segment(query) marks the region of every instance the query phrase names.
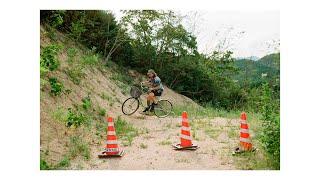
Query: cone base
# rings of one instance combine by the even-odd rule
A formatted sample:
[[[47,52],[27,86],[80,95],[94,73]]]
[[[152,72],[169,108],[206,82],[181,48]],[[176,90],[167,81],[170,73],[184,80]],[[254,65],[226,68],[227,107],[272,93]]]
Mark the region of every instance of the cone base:
[[[120,153],[112,155],[106,154],[106,151],[101,152],[98,156],[100,158],[105,158],[118,157],[122,157],[124,153],[124,150],[123,150],[119,151],[119,152]]]
[[[245,150],[240,148],[241,147],[239,147],[235,148],[235,149],[232,153],[233,155],[242,153],[247,152],[253,152],[257,150],[257,148],[253,147],[249,150]]]
[[[184,147],[181,146],[181,144],[174,144],[172,145],[175,151],[176,150],[195,150],[199,148],[197,145],[192,144],[192,146]]]

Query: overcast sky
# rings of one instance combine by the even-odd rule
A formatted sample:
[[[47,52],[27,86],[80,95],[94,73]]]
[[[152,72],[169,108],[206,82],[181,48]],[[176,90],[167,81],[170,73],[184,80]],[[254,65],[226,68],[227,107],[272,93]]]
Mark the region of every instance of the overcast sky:
[[[239,57],[256,56],[261,57],[275,50],[273,47],[269,47],[270,43],[272,45],[277,43],[271,43],[274,41],[280,40],[280,15],[279,11],[257,12],[244,12],[228,11],[218,12],[198,11],[197,21],[199,22],[197,26],[198,28],[196,31],[199,51],[206,53],[212,51],[216,46],[218,42],[226,37],[230,40],[230,47],[233,51],[235,57]],[[192,13],[190,13],[192,17]]]
[[[214,12],[206,11],[177,11],[182,14],[191,16],[185,20],[183,24],[187,27],[186,28],[194,32],[197,37],[198,46],[198,50],[203,53],[209,53],[216,49],[218,42],[219,42],[226,38],[229,43],[228,48],[234,52],[234,57],[243,57],[254,56],[261,57],[274,51],[273,46],[269,47],[270,45],[277,44],[271,42],[280,40],[280,11],[269,11],[263,12],[259,11],[253,12],[229,11]],[[121,16],[118,11],[114,11],[117,17]],[[196,25],[194,29],[193,23]]]

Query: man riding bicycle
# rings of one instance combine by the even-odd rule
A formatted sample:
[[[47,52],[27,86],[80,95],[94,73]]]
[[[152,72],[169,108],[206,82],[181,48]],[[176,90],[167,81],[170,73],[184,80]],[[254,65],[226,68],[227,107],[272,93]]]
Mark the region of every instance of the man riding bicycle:
[[[147,97],[147,108],[142,112],[146,113],[148,111],[152,112],[154,111],[154,107],[157,103],[156,98],[156,96],[161,96],[163,92],[164,88],[161,82],[161,80],[157,75],[154,70],[150,69],[147,74],[148,78],[148,80],[142,83],[149,87],[149,89]]]

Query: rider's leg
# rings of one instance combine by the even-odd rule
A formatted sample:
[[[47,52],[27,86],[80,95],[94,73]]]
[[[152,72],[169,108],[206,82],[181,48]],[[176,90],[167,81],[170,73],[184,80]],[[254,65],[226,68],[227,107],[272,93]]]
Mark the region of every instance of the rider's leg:
[[[151,92],[148,97],[149,97],[149,104],[151,104],[155,101],[155,97],[154,93]]]
[[[148,94],[147,99],[147,106],[143,112],[145,112],[149,110],[150,110],[151,107],[153,102],[154,102],[154,92],[153,94],[152,92]]]
[[[154,93],[150,93],[150,111],[153,112],[154,110],[155,100],[156,98]]]

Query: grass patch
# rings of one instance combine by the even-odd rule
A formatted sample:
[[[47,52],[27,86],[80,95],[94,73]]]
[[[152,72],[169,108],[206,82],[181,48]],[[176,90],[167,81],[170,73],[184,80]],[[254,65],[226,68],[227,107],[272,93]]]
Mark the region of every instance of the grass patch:
[[[46,88],[49,83],[49,81],[43,77],[40,77],[40,88],[42,92],[43,90],[44,92],[45,86]]]
[[[171,145],[173,143],[169,140],[164,140],[158,143],[160,145]]]
[[[100,97],[105,100],[109,101],[113,100],[112,97],[107,94],[103,92],[100,94]]]
[[[74,59],[78,52],[78,49],[74,48],[68,48],[67,51],[68,60],[66,61],[70,64],[72,64],[74,61]]]
[[[91,109],[92,105],[92,102],[90,96],[86,96],[86,97],[82,99],[82,105],[83,109],[87,111],[87,110]]]
[[[89,160],[90,158],[90,150],[88,144],[84,141],[78,136],[74,136],[70,138],[70,146],[69,155],[71,158],[75,158],[76,157],[79,155],[83,156],[83,157],[85,160]]]
[[[273,158],[268,155],[268,154],[261,150],[257,150],[259,151],[251,152],[247,152],[239,154],[238,154],[233,157],[235,161],[235,165],[240,169],[245,170],[266,170],[264,169],[273,170],[277,170],[274,165],[274,161]]]
[[[98,55],[100,54],[89,54],[82,57],[82,64],[92,66],[97,65],[99,61],[100,56]]]
[[[115,129],[116,127],[118,137],[121,139],[124,146],[131,146],[132,144],[133,138],[139,135],[138,130],[132,124],[127,122],[120,117],[122,116],[118,116],[116,121],[115,122]]]
[[[143,119],[141,120],[146,119],[146,116],[138,116],[135,118],[139,119]]]
[[[69,150],[67,154],[63,157],[55,167],[55,169],[65,169],[65,168],[70,166],[70,161],[75,158],[79,156],[82,156],[85,160],[89,160],[90,158],[90,149],[87,143],[78,136],[72,136],[70,138],[68,146],[69,146]]]
[[[172,124],[170,123],[168,123],[165,125],[166,129],[171,129],[172,128]]]
[[[204,129],[209,127],[212,126],[209,120],[207,119],[195,119],[189,122],[191,127],[193,128],[191,129],[197,130]],[[178,127],[181,127],[181,124],[177,124]]]
[[[65,71],[68,76],[73,83],[77,85],[79,85],[81,81],[85,76],[85,74],[83,70],[84,68],[80,65],[76,65],[74,66],[69,68],[68,67],[66,71]]]
[[[100,138],[105,138],[106,132],[107,123],[106,123],[102,120],[100,120],[95,123],[96,131],[96,136],[98,136]]]
[[[204,132],[211,138],[213,139],[217,139],[217,137],[221,134],[221,130],[220,130],[217,128],[206,128]]]
[[[68,113],[65,109],[61,107],[57,107],[57,109],[51,112],[50,113],[50,114],[53,119],[58,121],[64,123],[67,121],[68,117]]]
[[[145,149],[149,147],[145,144],[141,143],[140,146],[140,148]]]
[[[112,107],[115,101],[112,97],[107,94],[103,92],[100,94],[100,97],[105,100],[108,100],[106,101],[110,104],[108,105]]]
[[[104,117],[106,114],[106,109],[104,109],[100,107],[98,107],[98,112],[99,116],[100,116]]]
[[[193,130],[191,134],[193,139],[197,141],[201,140],[200,139],[197,134],[198,134],[197,131],[194,130],[194,132]]]
[[[63,169],[70,166],[70,161],[69,157],[65,156],[64,156],[62,160],[61,159],[57,165],[56,164],[56,169]]]
[[[180,117],[183,111],[185,111],[187,112],[190,119],[199,118],[219,117],[230,118],[239,118],[241,113],[241,111],[230,111],[218,109],[212,107],[206,106],[208,107],[197,106],[199,107],[184,105],[186,106],[180,106],[174,105],[173,108],[173,116],[178,117]]]
[[[125,95],[128,95],[130,91],[131,85],[133,85],[134,79],[130,76],[128,75],[126,70],[122,69],[119,69],[118,72],[114,72],[111,77],[110,79],[114,81],[117,86],[121,89],[121,93]]]
[[[52,169],[44,159],[40,159],[40,170],[51,170]]]
[[[150,132],[149,129],[144,127],[145,128],[141,128],[138,133],[141,134],[148,134]]]
[[[176,159],[175,161],[178,163],[189,163],[189,160],[187,159]]]
[[[195,133],[199,130],[203,130],[210,138],[215,139],[220,135],[223,130],[224,126],[217,126],[212,123],[210,119],[195,119],[190,122],[190,126],[194,129],[193,134],[192,133],[193,138],[198,139]],[[233,129],[232,132],[232,133],[236,133]]]
[[[231,139],[233,139],[239,137],[240,131],[240,129],[232,127],[233,128],[229,128],[228,132],[226,133],[228,133],[228,137]]]

